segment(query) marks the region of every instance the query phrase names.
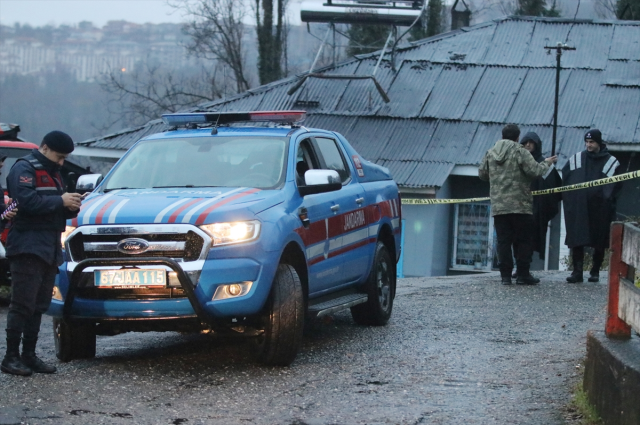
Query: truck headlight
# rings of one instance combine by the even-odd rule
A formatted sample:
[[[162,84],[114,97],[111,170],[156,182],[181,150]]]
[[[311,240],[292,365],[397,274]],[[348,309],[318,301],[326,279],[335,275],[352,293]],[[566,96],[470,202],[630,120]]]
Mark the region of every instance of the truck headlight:
[[[250,221],[235,222],[221,223],[216,223],[198,226],[203,230],[209,234],[213,239],[213,245],[215,246],[232,244],[252,241],[258,238],[261,226],[259,221],[255,220]]]
[[[61,245],[64,250],[65,247],[65,242],[67,238],[76,228],[77,227],[70,226],[66,226],[65,230],[61,235]]]

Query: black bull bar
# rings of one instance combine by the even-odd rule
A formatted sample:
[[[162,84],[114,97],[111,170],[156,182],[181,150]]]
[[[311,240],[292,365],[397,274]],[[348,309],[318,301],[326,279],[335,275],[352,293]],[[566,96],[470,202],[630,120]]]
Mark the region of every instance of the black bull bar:
[[[202,307],[198,301],[195,294],[194,285],[189,278],[176,261],[166,257],[141,257],[138,258],[98,259],[89,259],[81,261],[77,264],[73,271],[69,281],[69,287],[65,298],[63,310],[63,319],[69,319],[71,316],[72,307],[80,280],[82,272],[88,267],[111,266],[129,266],[152,265],[164,265],[176,272],[179,282],[192,306],[202,325],[213,326],[215,321]]]

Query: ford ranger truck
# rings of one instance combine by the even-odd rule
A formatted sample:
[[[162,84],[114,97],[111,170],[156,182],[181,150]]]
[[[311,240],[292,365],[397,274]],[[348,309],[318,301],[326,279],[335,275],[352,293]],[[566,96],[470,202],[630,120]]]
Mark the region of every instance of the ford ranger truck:
[[[398,188],[387,169],[364,160],[339,133],[297,125],[305,118],[305,111],[170,114],[162,116],[169,130],[142,138],[118,162],[102,181],[100,175],[81,176],[76,188],[90,191],[76,219],[69,220],[62,238],[66,261],[60,268],[48,314],[53,316],[56,356],[63,361],[96,356],[96,335],[112,335],[132,331],[201,331],[250,337],[258,362],[269,365],[290,365],[300,348],[305,321],[348,308],[357,324],[378,326],[386,324],[391,315],[396,286],[396,263],[400,253],[401,214]]]

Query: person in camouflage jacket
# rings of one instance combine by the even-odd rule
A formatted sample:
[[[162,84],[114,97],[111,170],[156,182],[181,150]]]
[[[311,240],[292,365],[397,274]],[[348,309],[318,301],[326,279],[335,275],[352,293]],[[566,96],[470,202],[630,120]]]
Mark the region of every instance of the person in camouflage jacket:
[[[479,168],[479,178],[490,182],[491,211],[497,235],[497,245],[499,265],[503,284],[511,284],[511,276],[513,265],[512,245],[517,242],[518,248],[516,261],[518,274],[516,284],[535,284],[540,281],[532,276],[529,269],[532,255],[533,201],[530,185],[533,180],[544,175],[556,160],[555,156],[538,163],[526,149],[518,143],[520,131],[516,125],[510,124],[502,129],[502,138],[484,155]]]

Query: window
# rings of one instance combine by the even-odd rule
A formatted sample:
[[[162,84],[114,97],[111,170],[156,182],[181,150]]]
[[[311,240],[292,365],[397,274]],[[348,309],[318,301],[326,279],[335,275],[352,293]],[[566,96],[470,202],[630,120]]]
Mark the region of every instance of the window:
[[[484,270],[489,271],[496,266],[496,256],[494,231],[490,205],[485,203],[468,203],[464,204],[456,204],[455,210],[454,235],[452,269],[471,270]]]
[[[349,169],[345,162],[341,152],[335,141],[335,140],[320,137],[316,137],[316,142],[324,161],[324,168],[337,171],[340,176],[342,183],[347,182],[351,176]]]
[[[320,168],[316,157],[312,148],[311,139],[306,139],[299,143],[298,149],[296,153],[296,179],[299,185],[304,183],[304,174],[307,170],[312,169],[316,169]]]

